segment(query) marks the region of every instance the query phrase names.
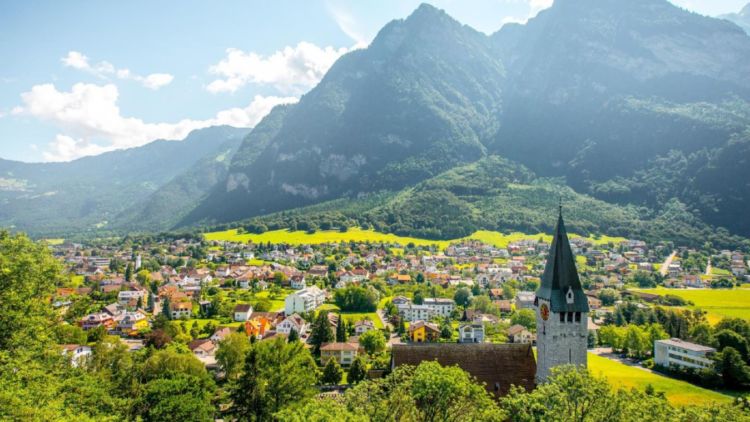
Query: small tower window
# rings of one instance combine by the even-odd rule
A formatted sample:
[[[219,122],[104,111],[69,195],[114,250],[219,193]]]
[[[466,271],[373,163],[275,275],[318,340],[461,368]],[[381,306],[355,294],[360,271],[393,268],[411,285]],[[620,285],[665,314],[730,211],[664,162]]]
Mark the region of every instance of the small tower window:
[[[567,313],[563,312],[562,312],[558,315],[560,315],[560,322],[565,322],[565,314]]]
[[[566,296],[566,302],[569,304],[573,304],[574,302],[574,295],[571,287],[569,287]]]
[[[575,322],[580,322],[581,320],[581,312],[575,312]]]
[[[573,314],[572,312],[568,312],[567,315],[567,322],[572,323],[573,321]]]

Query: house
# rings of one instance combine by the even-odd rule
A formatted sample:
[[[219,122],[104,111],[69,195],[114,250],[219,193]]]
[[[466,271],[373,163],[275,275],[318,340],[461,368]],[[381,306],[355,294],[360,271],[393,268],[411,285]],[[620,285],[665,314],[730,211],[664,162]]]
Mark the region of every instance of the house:
[[[491,300],[499,300],[503,299],[504,291],[502,288],[494,288],[489,290],[489,296]]]
[[[116,324],[112,316],[106,313],[95,313],[85,316],[79,323],[83,330],[87,330],[103,326],[108,330],[110,330],[114,328]]]
[[[145,290],[125,290],[118,293],[118,303],[123,306],[127,306],[137,303],[139,299],[144,307],[147,299]]]
[[[66,344],[62,345],[63,353],[70,356],[72,366],[76,367],[83,363],[92,353],[91,347],[85,345],[71,344]]]
[[[218,343],[231,333],[234,332],[234,331],[227,327],[224,327],[219,329],[212,334],[209,339],[215,343]]]
[[[375,326],[373,321],[369,320],[360,320],[362,321],[357,321],[354,326],[354,329],[357,336],[358,336],[368,331],[375,329]]]
[[[349,366],[357,356],[359,347],[355,344],[349,343],[342,343],[336,342],[334,343],[327,343],[322,345],[320,349],[321,358],[321,362],[328,362],[329,359],[333,358],[342,366]]]
[[[423,321],[416,321],[411,323],[408,330],[410,340],[415,343],[430,342],[436,341],[440,336],[440,328],[435,324]]]
[[[494,305],[498,307],[498,310],[502,313],[511,313],[513,309],[512,306],[512,302],[509,300],[496,300],[492,302]]]
[[[436,361],[443,366],[457,366],[470,374],[483,384],[488,391],[498,396],[506,395],[510,390],[512,385],[524,387],[528,392],[535,388],[535,382],[536,364],[531,346],[523,344],[497,344],[487,343],[453,344],[441,343],[437,344],[423,343],[421,344],[394,344],[392,350],[391,369],[404,365],[417,366],[424,361]]]
[[[296,275],[292,276],[290,280],[290,284],[291,288],[297,290],[301,290],[306,288],[306,281],[303,275]]]
[[[253,310],[252,306],[248,304],[237,304],[235,307],[233,312],[234,316],[234,321],[239,322],[243,322],[249,320]]]
[[[459,342],[464,343],[480,343],[484,342],[485,333],[484,325],[480,323],[471,323],[467,324],[461,324],[459,327]]]
[[[689,342],[676,338],[664,340],[656,340],[654,343],[654,364],[666,367],[672,367],[687,368],[699,370],[713,367],[713,361],[710,356],[717,351],[716,349],[698,344]]]
[[[512,326],[508,330],[508,341],[511,343],[532,344],[534,339],[534,335],[527,329],[521,325],[517,324]]]
[[[203,358],[215,355],[216,345],[214,342],[209,339],[198,339],[188,343],[188,347],[193,354],[200,358],[203,357]]]
[[[534,309],[534,303],[536,296],[535,292],[519,291],[516,295],[516,309]]]
[[[287,335],[289,335],[292,330],[295,330],[300,336],[306,332],[307,327],[307,323],[302,317],[295,313],[287,317],[280,323],[276,327],[276,332]]]
[[[397,308],[399,313],[405,321],[410,322],[420,320],[429,320],[435,316],[435,311],[426,305],[418,305],[410,303],[406,303],[408,304],[398,305]]]
[[[455,303],[453,299],[437,298],[428,298],[423,300],[423,305],[434,311],[435,315],[445,317],[449,317],[452,313],[455,308]]]
[[[411,303],[411,300],[403,296],[397,296],[392,299],[392,303],[397,306],[406,304]]]
[[[170,308],[172,319],[179,319],[183,317],[188,318],[192,317],[192,302],[183,301],[185,302],[180,302],[170,303]]]
[[[311,286],[291,294],[285,298],[285,311],[286,315],[291,315],[295,313],[311,312],[324,303],[325,299],[325,292],[316,286]]]
[[[259,339],[263,338],[267,331],[269,331],[271,327],[271,322],[268,318],[261,316],[252,318],[251,320],[245,322],[245,331],[248,337],[255,337]]]
[[[117,319],[117,330],[124,334],[132,335],[136,334],[140,331],[148,328],[149,326],[146,316],[140,312],[127,312]]]

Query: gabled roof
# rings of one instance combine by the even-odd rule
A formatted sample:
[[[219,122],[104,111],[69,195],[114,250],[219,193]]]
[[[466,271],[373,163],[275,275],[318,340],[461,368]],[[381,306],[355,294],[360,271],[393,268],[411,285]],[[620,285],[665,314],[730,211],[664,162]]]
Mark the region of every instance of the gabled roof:
[[[556,312],[589,312],[588,302],[581,285],[577,270],[574,256],[572,252],[562,216],[560,211],[554,237],[553,238],[540,288],[536,293],[537,298],[549,300],[551,311]],[[569,304],[567,296],[568,291],[572,292],[572,300]]]
[[[394,344],[392,350],[392,366],[411,365],[416,366],[425,361],[436,361],[444,366],[451,366],[456,365],[476,378],[480,383],[484,383],[487,390],[498,395],[506,395],[512,385],[520,386],[531,391],[535,386],[536,362],[530,345],[526,344],[456,343],[420,343],[418,344]]]

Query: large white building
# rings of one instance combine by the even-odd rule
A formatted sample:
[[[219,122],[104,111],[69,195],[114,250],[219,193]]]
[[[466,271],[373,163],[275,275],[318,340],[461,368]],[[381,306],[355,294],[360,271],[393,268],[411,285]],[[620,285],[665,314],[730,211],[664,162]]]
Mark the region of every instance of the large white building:
[[[311,286],[289,295],[285,299],[285,315],[291,315],[295,313],[311,312],[324,303],[326,295],[324,291],[315,286]]]
[[[450,299],[442,298],[428,298],[423,300],[423,304],[434,311],[436,315],[444,317],[449,317],[455,308],[455,304],[454,300]]]
[[[685,341],[676,338],[655,341],[654,363],[666,367],[676,367],[698,369],[709,368],[714,364],[709,355],[716,352],[714,348]]]
[[[436,315],[435,310],[424,304],[420,305],[416,305],[411,303],[405,303],[397,306],[399,313],[404,319],[406,321],[411,322],[419,320],[428,321]]]

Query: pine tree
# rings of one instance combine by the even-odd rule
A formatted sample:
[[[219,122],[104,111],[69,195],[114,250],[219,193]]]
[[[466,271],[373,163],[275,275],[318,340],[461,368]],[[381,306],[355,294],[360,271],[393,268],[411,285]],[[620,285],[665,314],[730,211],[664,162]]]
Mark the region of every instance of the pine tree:
[[[313,353],[317,355],[322,344],[331,342],[336,338],[328,320],[327,312],[323,311],[318,314],[318,315],[313,324],[310,336],[310,342],[313,347]]]
[[[264,384],[258,379],[259,371],[257,352],[255,347],[251,347],[247,354],[243,368],[243,373],[240,377],[230,393],[233,405],[229,412],[239,420],[254,421],[270,420],[270,414],[267,412],[271,408],[264,403]]]
[[[346,322],[340,313],[338,315],[338,324],[336,328],[336,341],[339,342],[346,342],[347,338],[346,331]]]
[[[162,306],[162,314],[167,318],[165,319],[172,320],[171,316],[170,303],[169,297],[165,296]]]
[[[290,331],[287,341],[290,343],[297,341],[299,341],[299,334],[296,329],[292,328]]]
[[[142,309],[143,307],[143,301],[142,296],[138,298],[136,306],[136,309]]]
[[[153,311],[154,309],[154,294],[152,293],[153,294],[148,294],[147,304],[147,308],[149,311]]]
[[[133,268],[132,263],[129,263],[126,268],[125,273],[125,280],[128,282],[132,281],[133,273]]]
[[[399,321],[397,331],[399,335],[399,336],[403,336],[406,332],[406,328],[404,319],[403,317],[399,317]]]
[[[335,358],[330,358],[324,367],[321,382],[327,385],[335,385],[339,384],[343,376],[343,371],[341,367]]]
[[[354,360],[349,370],[348,381],[351,384],[355,384],[367,378],[367,369],[366,364],[364,360],[361,356],[357,356]]]

